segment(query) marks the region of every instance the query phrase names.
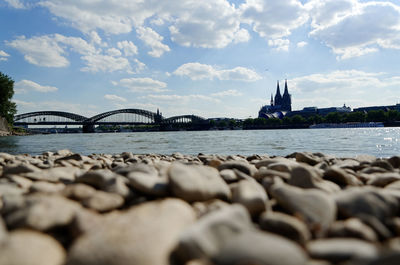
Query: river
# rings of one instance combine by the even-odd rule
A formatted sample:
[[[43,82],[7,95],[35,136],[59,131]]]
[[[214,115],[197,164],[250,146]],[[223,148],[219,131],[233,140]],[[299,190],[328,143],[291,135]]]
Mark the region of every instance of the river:
[[[109,153],[113,154],[127,151],[139,154],[155,153],[160,154],[171,154],[176,152],[194,155],[199,153],[228,155],[233,154],[249,155],[254,154],[285,155],[300,151],[319,152],[344,157],[353,157],[360,154],[367,154],[379,157],[388,157],[400,154],[400,128],[359,128],[349,129],[344,129],[257,130],[193,131],[163,132],[102,133],[90,134],[58,134],[0,137],[0,152],[15,154],[27,153],[33,155],[41,154],[45,151],[51,151],[66,149],[86,155],[94,153]]]

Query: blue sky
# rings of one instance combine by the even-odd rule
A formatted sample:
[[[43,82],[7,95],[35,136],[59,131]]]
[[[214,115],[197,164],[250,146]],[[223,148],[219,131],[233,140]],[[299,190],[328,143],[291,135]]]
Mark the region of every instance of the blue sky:
[[[159,108],[166,117],[183,114],[194,114],[206,117],[232,117],[239,118],[256,117],[260,107],[269,102],[270,94],[275,92],[277,80],[287,79],[294,109],[310,106],[325,107],[347,105],[353,108],[363,106],[400,104],[400,2],[387,0],[376,1],[346,0],[179,0],[36,0],[32,1],[14,0],[0,0],[0,71],[15,79],[15,100],[19,113],[43,110],[62,110],[89,116],[106,111],[123,108],[137,108],[155,111]]]

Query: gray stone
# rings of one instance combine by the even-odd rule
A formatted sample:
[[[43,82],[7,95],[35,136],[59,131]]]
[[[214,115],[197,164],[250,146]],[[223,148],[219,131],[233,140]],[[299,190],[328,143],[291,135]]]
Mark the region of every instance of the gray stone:
[[[390,172],[386,173],[380,173],[374,174],[374,177],[366,183],[369,185],[380,187],[384,187],[387,185],[391,184],[392,182],[399,181],[400,179],[400,174],[398,173],[393,172]]]
[[[377,257],[379,253],[377,248],[371,243],[356,239],[340,238],[335,238],[333,239],[323,239],[312,241],[307,244],[307,249],[311,257],[317,259],[323,259],[335,263],[358,259],[369,260]]]
[[[36,172],[41,171],[37,167],[30,164],[20,163],[20,164],[13,165],[15,164],[4,166],[3,171],[3,176],[11,175],[14,174],[16,175],[25,173]]]
[[[307,262],[307,255],[302,248],[295,243],[280,236],[274,234],[263,232],[253,231],[255,232],[242,233],[235,237],[230,241],[223,245],[219,253],[211,259],[217,264],[220,265],[258,264],[269,265],[305,265]]]
[[[26,178],[16,175],[9,175],[8,178],[11,182],[16,184],[21,188],[24,190],[28,190],[32,184],[33,182],[30,180]]]
[[[246,161],[228,161],[223,163],[217,167],[219,171],[226,169],[236,169],[250,176],[254,175],[257,171],[256,167],[254,165],[250,164]]]
[[[264,178],[269,177],[267,178],[279,177],[284,180],[286,180],[286,181],[290,179],[290,175],[289,173],[273,170],[263,167],[262,167],[255,173],[254,178],[257,180],[261,180]]]
[[[23,174],[24,177],[34,180],[39,180],[51,182],[71,182],[75,180],[76,175],[80,172],[79,168],[68,166],[70,167],[58,167],[47,169],[42,170],[39,172],[34,172]]]
[[[0,197],[8,195],[21,195],[25,193],[26,192],[24,189],[20,188],[16,185],[12,183],[6,183],[4,184],[0,184]]]
[[[389,157],[388,161],[392,166],[392,167],[396,168],[400,168],[400,156],[394,156],[390,158]]]
[[[332,167],[325,171],[324,174],[323,178],[325,179],[333,182],[340,186],[359,186],[363,183],[354,176],[348,173],[343,169],[336,166],[332,166]]]
[[[53,238],[47,235],[32,231],[26,230],[16,230],[18,231],[11,232],[8,237],[0,246],[0,264],[15,265],[21,265],[25,264],[34,265],[60,265],[64,264],[66,255],[65,251],[61,245]]]
[[[393,171],[394,169],[393,167],[388,161],[379,159],[375,161],[370,165],[373,167],[379,167],[384,169],[388,171]]]
[[[167,177],[161,177],[156,174],[151,174],[138,171],[128,173],[129,184],[131,187],[147,195],[158,196],[167,196],[169,192],[169,182]]]
[[[78,154],[72,154],[62,157],[59,158],[55,160],[55,163],[65,160],[69,160],[82,161],[84,159],[82,155]]]
[[[259,221],[259,225],[261,229],[268,232],[275,233],[295,241],[302,245],[303,245],[312,237],[306,225],[301,221],[297,218],[293,217],[289,215],[277,212],[265,212],[260,216]]]
[[[324,192],[316,189],[309,189],[305,190],[292,186],[281,183],[273,185],[270,190],[272,197],[276,199],[279,205],[280,205],[288,211],[304,220],[309,227],[311,231],[317,234],[324,234],[336,218],[336,205],[334,200],[331,196]]]
[[[25,203],[18,208],[8,214],[5,218],[8,227],[16,228],[23,227],[30,228],[41,231],[46,231],[54,227],[65,226],[71,223],[76,213],[80,208],[80,206],[72,201],[68,200],[63,197],[54,195],[44,194],[34,194],[25,198]]]
[[[385,189],[391,189],[400,190],[400,180],[396,181],[395,181],[385,186]]]
[[[373,242],[378,240],[377,236],[373,229],[356,218],[351,218],[344,221],[337,221],[333,223],[329,230],[328,235],[330,237],[341,237],[343,238],[348,237],[357,238],[368,241]]]
[[[44,181],[37,181],[33,183],[30,188],[30,192],[34,192],[53,193],[57,193],[64,189],[65,187],[66,186],[62,183],[52,183]]]
[[[0,217],[0,244],[1,246],[1,242],[5,240],[7,236],[7,230],[4,222],[1,216]]]
[[[220,210],[221,209],[225,207],[230,206],[230,204],[226,202],[216,199],[212,200],[203,202],[196,202],[192,204],[193,208],[196,212],[198,217],[199,218],[211,212]]]
[[[225,182],[230,183],[238,181],[239,179],[234,170],[230,169],[224,169],[219,172],[221,177],[223,178]]]
[[[94,188],[88,185],[80,183],[76,184],[73,184],[66,186],[64,190],[60,193],[64,196],[71,199],[79,201],[82,201],[92,196],[93,196],[96,191]]]
[[[231,185],[232,198],[232,202],[241,204],[246,207],[249,212],[251,216],[255,217],[267,209],[268,201],[268,197],[266,192],[264,188],[258,183],[252,179],[242,180],[237,183]]]
[[[299,165],[292,168],[291,174],[291,178],[288,180],[288,184],[306,189],[320,189],[324,191],[332,193],[340,190],[340,187],[332,182],[324,181],[322,178],[322,173],[310,166],[303,165]]]
[[[190,166],[179,163],[173,163],[168,172],[170,185],[172,193],[177,197],[181,198],[188,202],[201,201],[218,198],[219,199],[227,199],[231,197],[230,189],[220,176],[218,170],[211,167],[194,165]]]
[[[313,155],[314,154],[303,152],[298,152],[295,157],[297,162],[300,162],[308,164],[312,166],[313,166],[321,162],[321,158]]]
[[[183,201],[176,199],[167,199],[167,200],[148,202],[132,208],[125,212],[118,214],[114,214],[105,219],[97,229],[90,230],[78,238],[73,244],[70,249],[67,262],[68,265],[104,265],[108,264],[119,265],[132,264],[151,265],[155,264],[160,265],[168,265],[170,253],[178,241],[178,237],[182,230],[195,221],[195,214],[191,207]]]
[[[98,189],[105,189],[109,186],[115,183],[117,176],[116,174],[109,170],[105,169],[100,169],[102,170],[97,170],[89,171],[78,177],[76,180],[79,183],[83,183],[94,187]]]
[[[155,167],[142,163],[136,163],[128,166],[113,168],[113,172],[114,172],[121,175],[126,176],[130,173],[137,172],[145,173],[147,174],[154,175],[158,175],[158,173]]]
[[[334,196],[338,209],[339,214],[344,217],[358,217],[367,215],[368,216],[375,217],[383,223],[390,218],[396,216],[397,212],[398,212],[399,204],[395,197],[384,193],[382,190],[373,188],[352,188],[341,191]]]
[[[83,205],[91,209],[95,210],[99,212],[105,212],[110,211],[116,209],[120,207],[124,204],[124,200],[120,195],[112,193],[109,193],[101,191],[96,191],[93,195],[82,201]]]
[[[63,149],[61,150],[55,151],[57,152],[53,155],[60,156],[66,156],[71,154],[73,153],[69,150],[67,149]]]

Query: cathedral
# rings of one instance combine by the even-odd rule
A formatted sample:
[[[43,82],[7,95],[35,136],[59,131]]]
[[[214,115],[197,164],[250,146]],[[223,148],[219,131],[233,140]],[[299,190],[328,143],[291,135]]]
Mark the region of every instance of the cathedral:
[[[271,100],[270,105],[266,105],[264,106],[260,109],[258,117],[261,118],[283,118],[286,114],[287,113],[292,111],[291,102],[291,96],[289,93],[287,84],[287,80],[285,80],[285,86],[283,95],[281,95],[279,81],[277,82],[277,86],[275,98],[271,93]]]

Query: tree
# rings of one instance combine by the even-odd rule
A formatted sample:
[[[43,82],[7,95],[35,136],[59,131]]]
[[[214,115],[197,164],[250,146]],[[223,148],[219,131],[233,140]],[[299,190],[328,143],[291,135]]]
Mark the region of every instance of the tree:
[[[11,102],[11,98],[13,97],[14,93],[14,80],[13,80],[8,76],[0,72],[0,116],[4,117],[10,125],[11,124],[13,123],[14,116],[16,112],[16,104],[13,102]]]
[[[367,113],[367,121],[370,122],[384,122],[386,120],[386,116],[384,111],[382,110],[372,110]]]
[[[300,115],[294,115],[291,119],[291,123],[294,124],[303,124],[307,122],[307,120],[303,117]]]

